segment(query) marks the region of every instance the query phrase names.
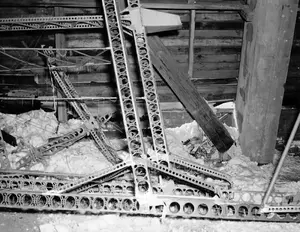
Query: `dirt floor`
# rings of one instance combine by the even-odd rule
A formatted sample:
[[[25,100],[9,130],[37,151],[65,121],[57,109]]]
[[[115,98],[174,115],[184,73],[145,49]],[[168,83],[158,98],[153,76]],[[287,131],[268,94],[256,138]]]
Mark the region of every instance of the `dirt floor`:
[[[39,227],[40,221],[39,223],[37,214],[27,213],[4,212],[3,212],[0,212],[0,232],[27,232],[25,231],[34,232],[40,232]]]

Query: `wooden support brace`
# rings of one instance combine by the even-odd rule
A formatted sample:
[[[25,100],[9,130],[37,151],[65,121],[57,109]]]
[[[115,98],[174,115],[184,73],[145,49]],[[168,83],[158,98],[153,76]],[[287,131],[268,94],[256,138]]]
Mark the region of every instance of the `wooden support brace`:
[[[187,74],[183,72],[176,61],[167,49],[163,44],[159,37],[155,36],[148,36],[148,43],[150,48],[151,58],[153,64],[156,70],[160,75],[166,82],[191,115],[197,122],[212,142],[215,145],[219,152],[225,152],[231,147],[234,142],[230,135],[222,123],[218,120],[216,116],[205,100],[201,96],[192,83],[187,77]]]
[[[65,101],[58,101],[57,106],[57,117],[59,122],[67,122],[68,117],[67,116],[67,106]],[[65,38],[64,34],[60,33],[56,33],[55,36],[55,47],[58,48],[64,48],[65,46]],[[63,8],[59,7],[55,7],[55,16],[62,16],[64,15]],[[57,92],[57,97],[60,98],[63,96],[61,94],[58,90]]]
[[[189,40],[189,44],[188,69],[188,74],[189,78],[191,78],[193,77],[194,61],[194,48],[195,30],[196,12],[196,10],[191,10],[190,13],[190,19]],[[189,0],[188,3],[190,4],[194,3],[194,0]]]
[[[240,142],[243,154],[250,157],[252,160],[262,164],[272,162],[273,158],[276,140],[284,90],[288,69],[296,19],[298,6],[298,0],[266,0],[262,1],[250,0],[250,5],[254,10],[254,16],[252,22],[246,22],[244,29],[244,37],[236,101],[236,108],[238,125],[240,132]]]

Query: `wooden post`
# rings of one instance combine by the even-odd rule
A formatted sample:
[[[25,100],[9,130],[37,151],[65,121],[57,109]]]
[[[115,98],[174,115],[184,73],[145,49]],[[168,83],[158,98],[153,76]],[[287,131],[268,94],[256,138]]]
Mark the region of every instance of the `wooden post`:
[[[59,122],[67,122],[67,106],[65,101],[58,101],[57,106],[57,117]],[[63,33],[56,33],[55,36],[55,47],[58,48],[64,48],[65,46],[65,37]],[[55,7],[55,16],[63,16],[64,14],[63,8],[59,7]],[[58,98],[62,98],[60,91],[57,91],[57,96]]]
[[[252,160],[262,164],[272,162],[277,134],[279,119],[284,91],[284,85],[286,80],[290,57],[298,6],[298,0],[268,0],[260,1],[252,0],[248,3],[254,11],[253,22],[246,22],[244,28],[244,37],[236,101],[236,108],[237,120],[240,133],[240,142],[243,154],[251,158]]]
[[[216,116],[205,100],[201,96],[191,81],[187,78],[187,74],[183,72],[174,58],[163,44],[159,37],[155,36],[148,36],[148,43],[150,48],[151,60],[156,70],[159,74],[167,83],[184,106],[191,115],[201,127],[211,141],[221,153],[227,151],[232,145],[234,141],[222,123],[218,120]]]
[[[118,2],[119,6],[119,10],[120,12],[124,10],[126,7],[126,0],[119,0]]]
[[[190,13],[190,21],[189,38],[189,46],[188,63],[188,74],[189,78],[192,78],[193,76],[194,58],[194,47],[195,29],[196,11],[197,10],[191,10]],[[189,0],[188,3],[190,4],[194,3],[194,0]]]

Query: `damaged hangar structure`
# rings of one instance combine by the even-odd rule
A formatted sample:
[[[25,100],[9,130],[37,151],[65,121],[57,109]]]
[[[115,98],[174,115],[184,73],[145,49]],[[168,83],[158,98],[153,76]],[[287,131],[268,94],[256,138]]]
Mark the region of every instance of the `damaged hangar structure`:
[[[0,32],[4,32],[57,30],[55,49],[51,46],[17,48],[13,47],[0,48],[2,55],[18,60],[10,51],[24,50],[35,52],[46,61],[47,67],[42,65],[20,60],[26,64],[22,71],[30,71],[36,69],[47,70],[55,88],[60,92],[60,98],[64,99],[83,122],[83,126],[63,136],[53,139],[47,144],[39,147],[31,154],[18,160],[18,168],[29,168],[33,163],[40,162],[46,156],[57,152],[73,144],[89,134],[99,151],[99,156],[104,156],[108,167],[86,176],[10,169],[5,146],[1,146],[1,176],[0,207],[13,209],[94,213],[117,213],[196,218],[210,218],[240,220],[298,222],[300,209],[298,197],[287,193],[271,193],[272,185],[267,193],[258,191],[248,192],[232,190],[231,176],[193,161],[171,153],[167,145],[162,114],[159,102],[156,79],[161,77],[167,83],[186,109],[202,128],[209,140],[219,152],[221,157],[234,143],[229,133],[191,82],[186,76],[162,42],[154,33],[179,29],[181,25],[180,16],[148,9],[153,8],[168,7],[152,4],[142,4],[137,0],[128,0],[124,6],[115,0],[104,0],[98,2],[103,11],[101,15],[67,16],[60,16],[60,8],[56,7],[56,17],[8,18],[0,18]],[[111,65],[115,78],[117,97],[109,100],[118,100],[128,147],[128,156],[120,158],[103,131],[103,126],[110,116],[94,117],[78,92],[67,74],[71,70],[98,69],[104,64]],[[96,48],[64,48],[61,44],[60,30],[77,30],[96,29],[105,28],[108,45]],[[186,10],[215,10],[219,9],[238,12],[247,21],[251,21],[253,17],[251,6],[241,2],[224,4],[209,3],[186,5]],[[140,89],[142,96],[137,97],[135,93],[137,87],[129,66],[129,59],[125,37],[129,37],[133,41],[134,59],[138,67],[138,77],[141,83]],[[143,139],[143,132],[137,102],[144,102],[152,141],[152,152],[146,149]],[[18,68],[1,65],[1,72],[15,73]],[[189,74],[192,78],[193,58],[190,57]],[[111,187],[107,193],[100,187],[104,185]],[[10,97],[26,99],[26,97],[16,94]],[[172,185],[163,184],[169,180],[174,180]],[[63,119],[65,112],[60,112]]]

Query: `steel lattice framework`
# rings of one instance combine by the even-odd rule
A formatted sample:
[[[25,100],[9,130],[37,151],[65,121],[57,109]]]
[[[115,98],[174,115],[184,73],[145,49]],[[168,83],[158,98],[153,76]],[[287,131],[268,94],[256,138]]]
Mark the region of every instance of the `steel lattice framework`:
[[[169,153],[166,141],[154,76],[144,27],[141,23],[140,4],[138,0],[128,0],[128,8],[131,23],[126,23],[126,33],[133,36],[144,95],[143,99],[146,104],[152,136],[154,155],[149,155],[145,149],[136,103],[132,80],[128,68],[128,58],[125,45],[121,18],[115,0],[102,0],[104,17],[97,16],[71,17],[61,17],[49,19],[45,24],[45,18],[33,18],[25,20],[11,19],[0,20],[1,30],[28,30],[82,28],[106,28],[110,47],[104,49],[110,52],[111,62],[114,70],[123,119],[129,150],[129,158],[125,160],[120,160],[110,145],[96,119],[92,116],[87,107],[80,99],[78,94],[64,71],[57,68],[58,61],[52,48],[44,48],[40,50],[47,58],[48,69],[53,79],[58,85],[66,98],[75,100],[70,103],[84,123],[84,126],[37,149],[38,154],[53,154],[59,150],[72,144],[88,133],[94,140],[96,145],[108,164],[107,168],[85,176],[11,170],[0,169],[0,208],[7,208],[29,210],[90,212],[95,214],[113,212],[117,213],[196,218],[213,218],[217,219],[292,222],[299,222],[300,218],[299,212],[300,208],[297,196],[286,193],[273,193],[267,201],[269,208],[268,212],[261,213],[261,203],[265,192],[240,192],[232,190],[233,184],[229,176],[219,171],[203,166],[181,157]],[[36,155],[20,160],[20,165],[26,166],[32,159],[39,162],[40,155]],[[1,158],[6,156],[5,150],[1,147]]]

